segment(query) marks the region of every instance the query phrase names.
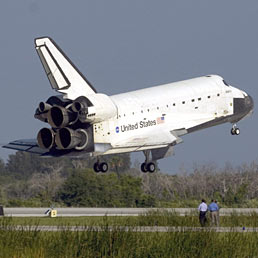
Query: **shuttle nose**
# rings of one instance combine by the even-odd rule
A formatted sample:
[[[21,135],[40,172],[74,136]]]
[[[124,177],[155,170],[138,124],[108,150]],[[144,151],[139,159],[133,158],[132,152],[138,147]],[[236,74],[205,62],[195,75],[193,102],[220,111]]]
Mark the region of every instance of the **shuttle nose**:
[[[248,95],[246,96],[245,97],[245,108],[248,113],[249,115],[249,113],[251,114],[253,112],[254,106],[253,98],[249,95]]]
[[[251,96],[243,92],[244,98],[234,98],[234,116],[239,119],[236,120],[240,120],[245,117],[252,114],[254,108],[254,104],[253,100]]]

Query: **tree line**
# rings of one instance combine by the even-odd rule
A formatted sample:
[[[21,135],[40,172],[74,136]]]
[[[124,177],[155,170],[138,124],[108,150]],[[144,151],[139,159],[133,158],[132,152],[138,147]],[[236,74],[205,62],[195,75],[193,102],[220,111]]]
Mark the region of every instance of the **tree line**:
[[[152,174],[140,172],[139,168],[131,165],[130,154],[124,154],[114,155],[103,157],[110,164],[110,173],[93,173],[92,166],[95,161],[93,158],[81,159],[59,158],[42,158],[35,155],[23,152],[17,152],[10,156],[5,164],[0,158],[0,204],[8,206],[56,206],[111,207],[196,207],[200,199],[217,199],[222,207],[258,207],[258,163],[254,162],[235,167],[227,163],[224,168],[218,168],[213,164],[207,164],[195,165],[191,171],[180,171],[173,175],[166,174],[159,171]]]

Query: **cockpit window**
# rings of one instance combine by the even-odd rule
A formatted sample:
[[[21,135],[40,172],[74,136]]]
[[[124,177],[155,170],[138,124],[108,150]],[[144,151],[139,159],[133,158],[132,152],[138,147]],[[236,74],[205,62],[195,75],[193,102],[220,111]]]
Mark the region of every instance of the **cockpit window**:
[[[223,78],[223,82],[226,86],[230,86],[229,85]]]

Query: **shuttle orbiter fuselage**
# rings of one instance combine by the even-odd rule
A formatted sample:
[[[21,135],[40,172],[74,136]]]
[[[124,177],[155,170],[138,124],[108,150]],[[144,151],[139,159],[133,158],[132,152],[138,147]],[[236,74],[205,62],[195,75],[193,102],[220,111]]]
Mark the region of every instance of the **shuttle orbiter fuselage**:
[[[215,75],[210,75],[197,78],[110,96],[98,93],[94,88],[65,55],[52,39],[47,37],[36,39],[35,43],[40,59],[53,89],[62,94],[56,96],[52,96],[45,102],[41,102],[35,113],[35,117],[51,126],[40,130],[36,140],[17,140],[3,147],[36,153],[45,156],[84,156],[89,155],[98,157],[102,155],[127,152],[143,151],[146,158],[140,169],[144,172],[154,172],[155,168],[154,161],[172,155],[174,146],[182,141],[181,136],[195,131],[228,122],[233,124],[231,134],[237,135],[241,132],[236,126],[237,122],[253,112],[253,99],[243,91],[227,84],[222,77]],[[93,168],[97,172],[106,172],[109,166],[104,162],[100,163],[98,159]]]

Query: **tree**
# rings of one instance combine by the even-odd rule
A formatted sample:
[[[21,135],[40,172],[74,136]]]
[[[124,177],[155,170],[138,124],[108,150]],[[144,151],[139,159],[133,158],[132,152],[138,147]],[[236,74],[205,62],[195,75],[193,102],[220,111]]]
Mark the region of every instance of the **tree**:
[[[5,164],[1,158],[0,159],[0,176],[4,174],[5,174]]]
[[[122,175],[119,177],[115,173],[103,174],[98,175],[91,170],[93,169],[86,169],[84,170],[74,170],[70,177],[67,178],[67,179],[57,194],[56,200],[60,200],[68,206],[109,207],[135,207],[140,200],[143,193],[141,187],[141,179],[126,175]]]
[[[110,165],[110,170],[111,170],[117,173],[125,172],[127,170],[131,167],[131,163],[130,154],[128,153],[124,153],[122,154],[118,154],[110,155],[105,158],[106,162],[108,162]]]
[[[73,167],[71,159],[66,157],[58,158],[52,157],[46,158],[30,153],[17,151],[15,154],[9,155],[9,157],[6,165],[6,169],[10,175],[17,179],[22,180],[28,179],[33,173],[47,173],[49,174],[56,170],[60,170],[60,168],[64,174],[68,169]]]
[[[137,203],[137,207],[156,207],[157,203],[156,202],[156,198],[154,196],[146,194],[143,194],[141,197],[141,199],[139,203]]]
[[[3,187],[0,186],[0,205],[6,204],[5,203],[5,198],[4,194]]]
[[[19,179],[23,179],[28,178],[31,174],[40,170],[41,164],[41,163],[38,156],[29,153],[23,152],[19,152],[19,151],[14,154],[10,155],[9,156],[6,167],[8,171],[8,173],[12,174],[15,178]]]

